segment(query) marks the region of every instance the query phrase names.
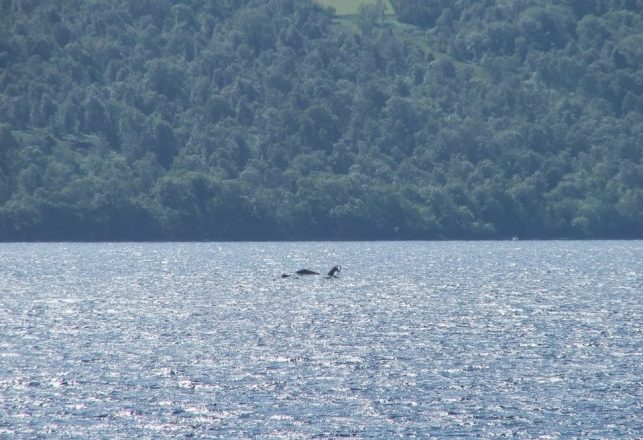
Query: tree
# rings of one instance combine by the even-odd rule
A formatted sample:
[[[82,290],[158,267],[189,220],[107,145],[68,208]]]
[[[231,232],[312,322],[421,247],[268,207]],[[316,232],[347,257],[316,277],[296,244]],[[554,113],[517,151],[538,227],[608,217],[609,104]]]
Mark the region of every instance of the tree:
[[[354,15],[338,18],[318,1],[268,0],[179,1],[143,0],[135,3],[0,1],[0,239],[344,239],[557,237],[640,238],[642,106],[641,0],[536,1],[392,0],[395,16],[385,13],[385,1],[369,2]]]

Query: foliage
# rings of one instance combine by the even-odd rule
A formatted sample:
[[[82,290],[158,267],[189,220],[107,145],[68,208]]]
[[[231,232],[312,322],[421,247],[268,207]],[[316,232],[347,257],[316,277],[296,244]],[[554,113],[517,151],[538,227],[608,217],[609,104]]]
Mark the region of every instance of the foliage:
[[[643,0],[583,0],[391,1],[396,16],[385,13],[388,2],[374,1],[358,7],[350,19],[337,20],[332,9],[312,0],[66,1],[59,2],[0,0],[0,240],[154,240],[335,239],[544,238],[643,238]]]

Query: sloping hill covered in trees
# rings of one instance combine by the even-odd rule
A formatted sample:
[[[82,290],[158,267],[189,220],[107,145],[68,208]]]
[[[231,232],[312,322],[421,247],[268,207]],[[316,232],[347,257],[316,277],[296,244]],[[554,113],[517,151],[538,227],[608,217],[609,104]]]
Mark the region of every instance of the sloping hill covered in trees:
[[[383,14],[382,1],[361,7],[351,19],[337,20],[332,10],[312,0],[148,0],[80,1],[0,0],[0,240],[343,239],[536,238],[643,238],[643,0],[394,0],[395,17]]]

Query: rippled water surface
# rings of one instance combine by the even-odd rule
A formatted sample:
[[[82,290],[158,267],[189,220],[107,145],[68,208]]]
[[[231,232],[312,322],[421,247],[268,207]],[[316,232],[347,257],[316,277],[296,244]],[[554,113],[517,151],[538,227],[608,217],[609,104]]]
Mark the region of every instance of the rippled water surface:
[[[295,438],[518,437],[634,438],[643,436],[643,242],[255,243],[159,244],[0,244],[0,438]],[[337,263],[344,269],[336,280],[317,276],[281,279],[279,275],[304,267],[324,272]]]

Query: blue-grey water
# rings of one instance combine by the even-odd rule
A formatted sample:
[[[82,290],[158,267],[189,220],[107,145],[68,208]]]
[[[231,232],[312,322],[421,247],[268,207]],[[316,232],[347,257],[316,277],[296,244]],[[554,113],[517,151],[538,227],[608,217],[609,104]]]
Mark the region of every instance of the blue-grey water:
[[[643,432],[643,241],[597,242],[245,243],[157,244],[0,244],[0,438],[80,438],[84,439],[177,438],[445,438],[642,438]],[[326,271],[337,263],[344,269],[336,280],[318,276],[281,279],[279,275],[304,267]]]

